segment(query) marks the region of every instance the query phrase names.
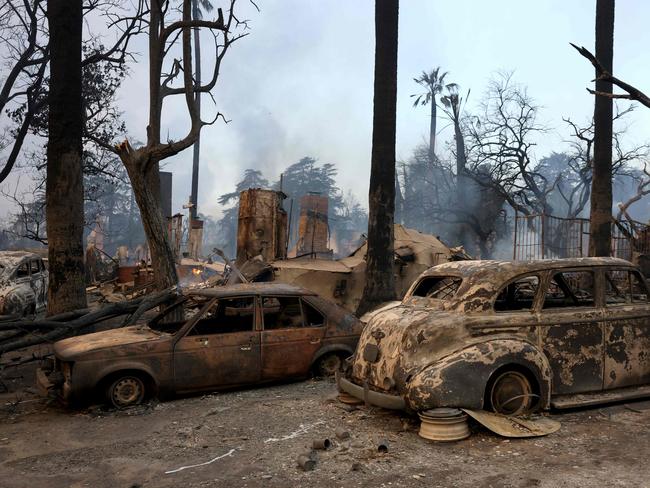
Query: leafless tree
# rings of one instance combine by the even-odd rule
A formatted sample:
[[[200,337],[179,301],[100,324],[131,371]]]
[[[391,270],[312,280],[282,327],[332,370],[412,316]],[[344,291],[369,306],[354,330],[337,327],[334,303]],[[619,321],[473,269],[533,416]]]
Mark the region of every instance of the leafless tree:
[[[46,17],[46,0],[6,0],[0,4],[0,41],[5,49],[1,61],[8,71],[0,79],[0,124],[4,132],[0,139],[0,151],[5,154],[0,172],[0,183],[8,177],[23,152],[23,145],[38,116],[46,120],[47,98],[46,94],[49,75],[49,33]],[[121,0],[85,0],[83,6],[84,19],[102,20],[113,40],[106,46],[106,37],[87,29],[82,67],[87,67],[95,63],[101,63],[121,66],[130,58],[129,47],[131,39],[142,31],[146,5],[144,0],[138,0],[133,11],[123,8]]]
[[[196,95],[200,93],[210,94],[217,82],[224,57],[233,43],[247,35],[248,22],[240,19],[236,11],[236,0],[230,0],[225,16],[221,8],[217,9],[218,15],[215,20],[195,19],[192,15],[192,0],[183,0],[180,6],[176,7],[168,0],[151,3],[148,20],[149,60],[149,115],[146,144],[135,148],[128,139],[113,147],[100,140],[96,141],[114,151],[120,158],[127,170],[141,215],[151,253],[156,285],[161,289],[176,285],[178,280],[173,257],[159,203],[159,163],[193,145],[203,127],[225,118],[218,112],[211,122],[202,121],[198,112]],[[215,61],[210,79],[199,85],[193,77],[194,67],[192,56],[192,31],[196,28],[208,29],[214,37]],[[162,141],[161,128],[164,101],[171,96],[183,96],[190,121],[190,126],[185,136],[178,140]],[[180,49],[180,58],[173,58],[174,49]]]
[[[589,125],[580,126],[569,118],[563,118],[571,130],[571,138],[568,142],[570,146],[568,167],[556,177],[562,179],[563,184],[556,184],[557,192],[566,206],[566,217],[574,218],[581,214],[589,202],[591,191],[591,186],[593,171],[593,159],[594,129],[593,118]],[[632,176],[629,170],[632,165],[646,159],[650,148],[647,144],[636,145],[628,148],[623,142],[627,127],[619,125],[634,108],[630,106],[622,110],[616,105],[613,120],[615,126],[613,133],[613,147],[612,170],[613,178],[628,176]]]
[[[489,83],[486,95],[481,105],[479,115],[471,118],[468,128],[468,175],[480,186],[488,188],[500,195],[513,208],[526,215],[533,213],[553,213],[547,201],[547,196],[553,189],[555,184],[538,171],[534,157],[535,137],[545,133],[546,129],[537,122],[538,107],[528,95],[526,89],[512,81],[512,73],[501,73]]]
[[[619,209],[616,218],[619,222],[624,218],[634,227],[635,222],[628,213],[628,210],[631,205],[637,202],[650,193],[650,173],[646,163],[643,169],[643,176],[639,179],[636,191],[636,193],[629,198],[626,202],[622,202],[617,205]]]

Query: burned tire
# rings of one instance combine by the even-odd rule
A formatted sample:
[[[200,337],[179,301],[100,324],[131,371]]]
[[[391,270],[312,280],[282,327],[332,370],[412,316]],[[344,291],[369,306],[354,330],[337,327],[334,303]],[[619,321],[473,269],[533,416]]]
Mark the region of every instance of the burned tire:
[[[523,372],[518,370],[511,369],[507,370],[498,371],[490,381],[486,390],[486,408],[500,414],[510,416],[518,416],[527,414],[533,412],[539,405],[538,399],[539,397],[529,376]]]
[[[334,376],[337,371],[340,371],[343,361],[340,354],[332,352],[333,353],[327,353],[325,354],[317,360],[314,366],[314,372],[316,376],[325,377],[330,377]]]
[[[128,375],[120,376],[110,383],[106,391],[107,400],[110,404],[119,409],[124,408],[142,403],[145,397],[146,388],[143,379],[135,375],[129,374]]]

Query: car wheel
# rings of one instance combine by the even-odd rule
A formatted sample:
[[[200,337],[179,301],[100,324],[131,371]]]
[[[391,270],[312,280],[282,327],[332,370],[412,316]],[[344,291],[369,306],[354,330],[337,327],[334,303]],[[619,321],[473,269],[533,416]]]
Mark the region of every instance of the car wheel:
[[[133,375],[126,375],[118,378],[109,385],[107,392],[107,397],[110,403],[117,408],[124,408],[139,404],[143,401],[145,394],[145,385],[142,379]]]
[[[495,412],[501,414],[509,416],[514,416],[523,415],[531,412],[534,408],[537,396],[534,392],[529,378],[523,373],[519,371],[510,370],[499,373],[491,382],[488,392],[489,407]]]
[[[341,369],[342,361],[340,355],[333,353],[327,353],[317,360],[315,367],[315,372],[317,376],[327,377],[334,376],[336,372]]]

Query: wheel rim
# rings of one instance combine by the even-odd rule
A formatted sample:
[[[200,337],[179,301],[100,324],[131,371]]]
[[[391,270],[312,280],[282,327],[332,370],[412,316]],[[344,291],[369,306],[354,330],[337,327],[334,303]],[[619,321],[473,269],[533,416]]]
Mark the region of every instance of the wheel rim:
[[[498,413],[511,416],[524,414],[530,411],[533,401],[533,394],[531,384],[525,375],[519,372],[514,371],[510,371],[501,374],[494,382],[490,394],[490,398],[492,409]]]
[[[144,395],[144,385],[140,379],[133,377],[125,377],[115,382],[111,392],[111,398],[115,406],[119,407],[123,407],[140,403]]]
[[[340,358],[336,355],[332,354],[322,358],[319,365],[319,369],[321,374],[327,376],[331,376],[335,374],[339,370],[341,363]]]

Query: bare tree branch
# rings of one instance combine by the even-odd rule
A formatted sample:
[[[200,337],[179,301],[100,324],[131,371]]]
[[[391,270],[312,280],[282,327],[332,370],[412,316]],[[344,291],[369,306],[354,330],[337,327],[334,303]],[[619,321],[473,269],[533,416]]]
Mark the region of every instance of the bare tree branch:
[[[615,77],[607,71],[592,53],[584,47],[579,47],[572,43],[570,43],[582,56],[589,60],[596,70],[597,80],[609,82],[627,92],[627,94],[612,94],[600,92],[587,88],[589,93],[599,96],[606,96],[610,98],[621,99],[627,99],[637,101],[650,109],[650,97],[635,87]]]

